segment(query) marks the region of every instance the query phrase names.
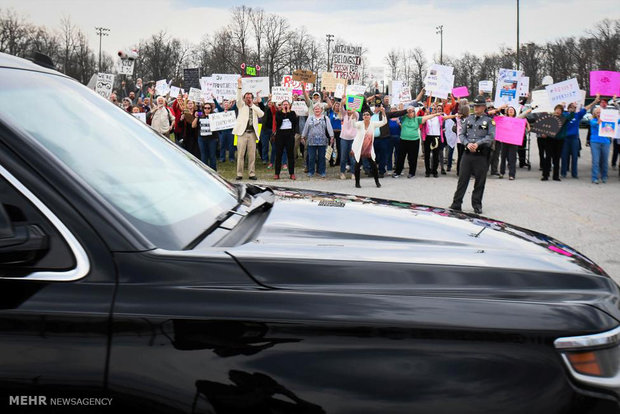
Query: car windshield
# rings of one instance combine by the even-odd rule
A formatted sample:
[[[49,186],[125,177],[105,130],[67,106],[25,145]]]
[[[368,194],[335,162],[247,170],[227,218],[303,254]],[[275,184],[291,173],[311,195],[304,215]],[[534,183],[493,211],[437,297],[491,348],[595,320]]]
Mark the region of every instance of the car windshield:
[[[237,189],[222,179],[193,157],[153,131],[150,127],[75,81],[59,76],[21,70],[3,69],[0,78],[0,116],[14,126],[24,130],[111,204],[156,246],[173,250],[182,248],[212,224],[218,215],[236,205]]]

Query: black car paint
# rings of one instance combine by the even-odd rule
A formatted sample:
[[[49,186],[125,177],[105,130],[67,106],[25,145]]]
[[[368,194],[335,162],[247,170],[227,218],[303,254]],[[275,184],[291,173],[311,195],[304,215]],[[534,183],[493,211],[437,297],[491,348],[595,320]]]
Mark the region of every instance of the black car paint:
[[[174,252],[158,250],[124,227],[94,195],[80,188],[80,182],[52,160],[43,161],[27,140],[4,124],[0,127],[0,163],[41,199],[63,221],[87,251],[92,271],[81,280],[66,283],[0,279],[0,385],[3,406],[11,395],[113,396],[113,411],[128,408],[136,412],[294,413],[503,412],[615,412],[619,408],[613,395],[579,385],[570,379],[552,343],[556,337],[600,332],[619,326],[618,287],[599,267],[579,253],[546,236],[481,217],[407,203],[308,191],[276,188],[274,208],[261,212],[250,241],[213,247],[219,240],[208,239],[192,251]],[[538,272],[525,256],[520,270],[508,246],[527,240],[546,260]],[[393,221],[394,228],[372,228],[368,218],[384,218],[382,224],[406,213],[409,226],[417,220],[425,231],[407,235],[401,221]],[[451,264],[437,263],[437,253],[455,252]],[[494,237],[508,237],[508,243],[497,249]],[[446,237],[453,226],[461,227],[464,233]],[[381,257],[368,256],[377,250]]]

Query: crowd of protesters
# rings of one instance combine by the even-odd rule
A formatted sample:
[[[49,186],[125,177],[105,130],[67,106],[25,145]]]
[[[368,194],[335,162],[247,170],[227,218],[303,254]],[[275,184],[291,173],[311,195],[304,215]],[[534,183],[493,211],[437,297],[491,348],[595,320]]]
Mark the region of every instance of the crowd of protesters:
[[[281,171],[287,171],[290,179],[296,179],[295,168],[302,169],[310,177],[327,178],[327,166],[340,169],[339,179],[354,179],[356,187],[360,187],[361,173],[373,177],[377,186],[381,186],[379,179],[389,174],[394,178],[402,178],[407,159],[407,178],[416,177],[420,148],[423,152],[424,176],[436,178],[455,169],[458,177],[465,147],[462,141],[461,123],[470,113],[471,103],[466,99],[436,99],[421,90],[416,98],[407,104],[391,105],[389,96],[374,90],[366,94],[361,109],[355,111],[345,107],[344,102],[325,91],[309,94],[304,83],[302,95],[293,95],[293,101],[304,101],[308,110],[307,115],[298,115],[292,109],[292,102],[271,103],[271,95],[263,97],[248,93],[241,97],[241,81],[239,81],[237,99],[198,103],[188,100],[187,93],[170,98],[156,96],[154,85],[144,85],[139,78],[129,91],[124,81],[119,92],[113,92],[109,99],[129,113],[145,113],[147,122],[154,130],[171,139],[216,171],[218,163],[236,162],[236,180],[242,180],[247,162],[248,179],[256,179],[255,163],[257,159],[274,172],[273,179],[280,179]],[[556,106],[552,114],[564,121],[560,131],[553,136],[537,135],[541,181],[560,181],[570,173],[573,178],[578,178],[578,158],[583,144],[579,137],[579,123],[586,113],[592,109],[586,145],[592,147],[591,181],[596,184],[607,182],[610,149],[613,141],[612,168],[617,163],[619,141],[599,136],[600,110],[608,105],[619,106],[615,95],[609,103],[597,96],[590,105],[580,109],[575,101]],[[488,174],[501,179],[507,174],[509,180],[516,180],[518,159],[519,168],[532,166],[526,152],[530,126],[527,122],[522,145],[507,144],[494,139],[486,160]],[[531,110],[524,96],[517,105],[494,108],[490,97],[486,97],[485,115],[529,118]],[[237,120],[235,128],[219,131],[210,131],[209,114],[234,110]]]

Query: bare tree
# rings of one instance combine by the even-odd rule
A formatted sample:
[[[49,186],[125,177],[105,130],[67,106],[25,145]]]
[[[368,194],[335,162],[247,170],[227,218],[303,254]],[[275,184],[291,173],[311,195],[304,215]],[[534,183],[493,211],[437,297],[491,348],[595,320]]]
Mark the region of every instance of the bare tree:
[[[390,69],[391,73],[391,78],[396,79],[398,75],[398,71],[401,61],[402,53],[394,49],[392,49],[387,55],[384,59],[385,63],[387,64]]]
[[[264,26],[267,19],[263,9],[258,8],[254,9],[250,17],[256,45],[256,60],[255,64],[262,65],[262,46],[265,33],[265,28]]]
[[[0,8],[0,52],[22,57],[26,57],[30,46],[30,42],[32,38],[33,26],[25,21],[23,17],[19,16],[12,10],[4,11]]]
[[[276,76],[282,75],[282,71],[288,64],[286,45],[292,42],[293,37],[289,30],[289,24],[287,20],[281,16],[270,14],[266,19],[264,26],[265,32],[265,43],[266,47],[265,52],[269,81],[272,86],[275,82]]]
[[[250,29],[252,16],[253,12],[251,8],[244,5],[233,8],[231,12],[231,18],[232,22],[230,31],[232,35],[232,39],[235,45],[236,59],[237,66],[248,61],[250,53]]]

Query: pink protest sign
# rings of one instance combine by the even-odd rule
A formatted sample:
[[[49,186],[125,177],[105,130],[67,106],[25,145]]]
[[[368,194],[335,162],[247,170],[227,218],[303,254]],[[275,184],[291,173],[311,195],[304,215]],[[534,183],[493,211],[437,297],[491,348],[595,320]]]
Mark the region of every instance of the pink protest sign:
[[[522,145],[525,133],[526,121],[524,118],[515,118],[504,116],[494,117],[495,127],[495,140],[497,141],[515,145]]]
[[[452,89],[452,95],[456,98],[466,97],[469,96],[469,92],[467,86],[460,86],[462,87],[457,87]]]
[[[620,95],[620,72],[606,71],[590,71],[590,95],[593,96],[597,94],[608,96]]]

